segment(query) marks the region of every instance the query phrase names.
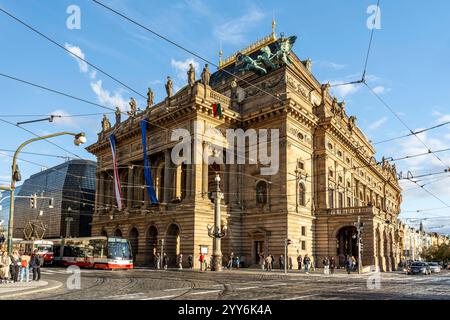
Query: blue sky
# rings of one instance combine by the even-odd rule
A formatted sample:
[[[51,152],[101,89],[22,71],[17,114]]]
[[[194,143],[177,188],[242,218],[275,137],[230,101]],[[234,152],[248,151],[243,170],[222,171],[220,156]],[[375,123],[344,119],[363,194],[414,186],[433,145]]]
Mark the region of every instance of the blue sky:
[[[221,44],[225,57],[270,33],[272,16],[277,20],[276,32],[299,36],[293,50],[301,59],[312,58],[313,72],[319,81],[335,83],[360,79],[370,34],[366,24],[369,15],[366,11],[376,0],[330,1],[170,1],[103,0],[107,4],[208,59],[216,62]],[[423,2],[395,1],[381,1],[381,30],[376,30],[367,70],[369,84],[385,99],[403,121],[414,130],[428,127],[450,120],[450,61],[450,24],[447,14],[450,10],[450,2],[435,0],[432,6]],[[0,0],[0,6],[107,71],[144,95],[149,85],[155,91],[156,101],[163,99],[165,77],[171,75],[177,89],[185,84],[185,69],[191,59],[201,67],[204,62],[121,19],[90,1],[66,1]],[[0,72],[28,80],[110,106],[121,104],[125,108],[130,97],[134,96],[142,107],[144,100],[100,73],[93,74],[91,68],[79,63],[71,56],[0,12]],[[104,113],[102,109],[17,83],[0,76],[0,118],[5,115],[75,114]],[[348,86],[333,90],[339,99],[345,99],[347,113],[356,115],[358,124],[367,136],[374,142],[408,133],[407,129],[363,86]],[[412,183],[405,182],[402,207],[402,217],[430,218],[423,223],[428,230],[450,233],[450,221],[439,218],[449,216],[450,209],[411,213],[406,211],[444,207],[442,203]],[[90,142],[95,141],[100,127],[101,114],[96,116],[57,119],[54,123],[44,122],[25,126],[39,135],[63,130],[85,131]],[[394,158],[423,152],[428,150],[414,137],[376,145],[378,160],[383,155]],[[395,162],[399,171],[411,171],[415,174],[443,171],[444,167],[433,155]],[[14,149],[31,135],[17,128],[0,123],[1,149]],[[450,125],[419,135],[433,151],[450,147]],[[450,179],[442,175],[422,181],[427,189],[450,205]],[[78,5],[81,10],[81,30],[71,30],[66,27],[68,5]],[[61,137],[52,141],[84,158],[95,159],[83,149],[73,146],[71,138]],[[26,151],[63,155],[67,153],[45,142],[28,146]],[[23,158],[49,167],[60,163],[62,159],[22,154]],[[9,181],[10,158],[0,154],[0,184]],[[36,165],[19,162],[24,179],[41,168]],[[450,165],[450,151],[439,154],[444,163]],[[39,117],[3,118],[15,122]]]

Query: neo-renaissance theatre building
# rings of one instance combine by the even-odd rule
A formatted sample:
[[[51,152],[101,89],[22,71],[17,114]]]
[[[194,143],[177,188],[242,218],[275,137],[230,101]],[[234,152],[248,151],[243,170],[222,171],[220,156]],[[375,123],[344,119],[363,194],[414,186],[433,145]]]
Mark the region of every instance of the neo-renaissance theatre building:
[[[337,265],[343,265],[347,254],[358,258],[357,230],[355,226],[359,216],[363,224],[362,239],[362,266],[377,266],[386,271],[392,270],[403,256],[402,233],[397,217],[400,211],[401,193],[395,166],[384,159],[378,161],[374,158],[375,150],[357,125],[356,117],[346,114],[345,103],[329,95],[330,85],[319,83],[312,73],[311,60],[299,58],[291,49],[296,40],[295,36],[276,35],[273,25],[271,34],[223,60],[220,52],[219,68],[211,74],[207,65],[201,70],[188,69],[188,84],[172,93],[172,82],[169,76],[166,85],[166,97],[157,103],[153,103],[153,93],[149,88],[147,106],[139,109],[132,98],[127,119],[121,119],[121,113],[117,111],[114,125],[104,116],[97,142],[86,149],[98,158],[95,209],[92,225],[92,235],[122,236],[130,239],[136,264],[152,265],[163,244],[163,250],[169,257],[169,264],[175,265],[177,255],[182,253],[184,264],[192,253],[196,267],[201,252],[212,255],[212,242],[206,226],[214,224],[214,205],[210,194],[216,190],[215,174],[220,174],[220,188],[224,195],[221,205],[221,224],[229,229],[222,241],[224,263],[231,252],[248,266],[259,264],[259,254],[279,256],[284,253],[284,239],[291,239],[293,244],[288,247],[288,256],[296,261],[298,256],[308,254],[319,267],[324,256],[335,257]],[[275,165],[250,158],[252,148],[257,148],[248,136],[245,151],[246,163],[238,162],[234,151],[234,159],[226,159],[228,143],[221,145],[209,132],[212,127],[225,135],[227,129],[240,129],[247,134],[267,129],[268,153],[278,151],[276,174],[264,174],[261,170]],[[173,139],[173,132],[178,129],[191,134],[189,142],[192,152],[203,159],[223,159],[212,163],[189,161],[174,163],[171,152],[180,145],[181,138]],[[278,129],[279,138],[272,141],[271,129]],[[194,136],[201,137],[201,148]],[[270,148],[275,142],[279,148]],[[236,152],[238,143],[232,144]]]

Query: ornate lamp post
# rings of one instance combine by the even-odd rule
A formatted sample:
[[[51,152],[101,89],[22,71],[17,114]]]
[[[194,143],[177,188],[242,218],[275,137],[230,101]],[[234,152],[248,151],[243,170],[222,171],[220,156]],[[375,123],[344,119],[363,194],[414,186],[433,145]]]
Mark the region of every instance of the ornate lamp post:
[[[215,177],[216,185],[216,191],[212,192],[212,197],[214,200],[214,228],[209,225],[207,226],[208,232],[208,236],[213,239],[213,249],[212,258],[211,271],[222,271],[222,261],[221,242],[221,238],[225,237],[227,233],[227,226],[224,226],[222,231],[221,228],[220,207],[220,203],[224,196],[220,189],[220,177],[217,172]]]

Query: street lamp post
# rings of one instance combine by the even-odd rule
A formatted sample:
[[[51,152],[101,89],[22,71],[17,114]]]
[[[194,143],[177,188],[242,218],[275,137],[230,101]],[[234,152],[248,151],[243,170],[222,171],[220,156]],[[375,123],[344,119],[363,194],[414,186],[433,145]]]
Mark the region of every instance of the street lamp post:
[[[216,183],[216,190],[212,194],[214,201],[214,229],[209,225],[207,226],[208,232],[208,236],[213,239],[213,251],[212,256],[211,271],[222,271],[222,261],[221,242],[221,238],[225,237],[227,233],[227,226],[224,226],[222,231],[221,228],[220,203],[224,196],[220,189],[220,176],[216,173],[215,179]]]
[[[77,134],[69,132],[60,132],[53,134],[42,136],[27,140],[20,145],[14,154],[13,158],[12,167],[11,183],[10,188],[10,210],[9,215],[8,238],[8,253],[11,254],[12,250],[12,240],[13,228],[14,206],[14,198],[15,182],[21,181],[20,174],[16,161],[18,155],[23,148],[27,145],[33,142],[46,139],[64,135],[71,135],[75,137],[74,142],[77,146],[86,142],[86,138],[84,133],[79,133]]]

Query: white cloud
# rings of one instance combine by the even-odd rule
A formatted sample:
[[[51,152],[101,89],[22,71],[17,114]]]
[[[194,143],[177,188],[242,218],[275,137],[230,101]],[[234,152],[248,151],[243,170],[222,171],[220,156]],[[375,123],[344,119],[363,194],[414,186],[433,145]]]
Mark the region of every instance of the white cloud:
[[[89,72],[88,71],[88,67],[87,63],[81,60],[80,58],[85,59],[85,55],[82,51],[80,47],[71,45],[72,44],[66,43],[65,44],[65,48],[71,52],[71,54],[70,54],[78,63],[79,68],[80,72],[85,73]]]
[[[381,94],[387,91],[385,87],[383,86],[377,86],[372,89],[374,93],[379,94]]]
[[[338,70],[344,69],[348,66],[344,64],[341,64],[329,61],[316,61],[317,65],[324,67],[333,69]]]
[[[369,130],[373,130],[377,129],[387,122],[388,118],[387,117],[383,117],[379,119],[371,124],[368,128]]]
[[[102,80],[98,80],[90,84],[92,89],[96,95],[98,100],[100,103],[110,107],[118,107],[123,111],[127,110],[126,109],[127,103],[126,101],[120,93],[116,91],[112,95],[109,90],[104,89],[102,85]]]
[[[235,45],[241,44],[246,42],[245,33],[250,27],[254,27],[256,23],[265,18],[265,13],[254,7],[249,10],[249,12],[240,17],[236,19],[230,20],[222,24],[215,27],[213,31],[214,35],[221,41],[224,43],[229,43]]]
[[[344,85],[333,87],[331,88],[333,93],[337,96],[342,99],[346,97],[354,94],[360,90],[361,86],[362,85],[356,84],[346,84],[348,85]],[[334,85],[344,83],[340,81],[334,81],[329,84]]]
[[[190,66],[189,66],[192,62],[192,64],[196,70],[197,75],[195,76],[198,76],[199,67],[199,63],[194,60],[195,59],[189,58],[183,61],[178,61],[172,58],[171,60],[171,64],[174,69],[175,69],[177,77],[181,80],[186,81],[187,79],[187,72]]]

